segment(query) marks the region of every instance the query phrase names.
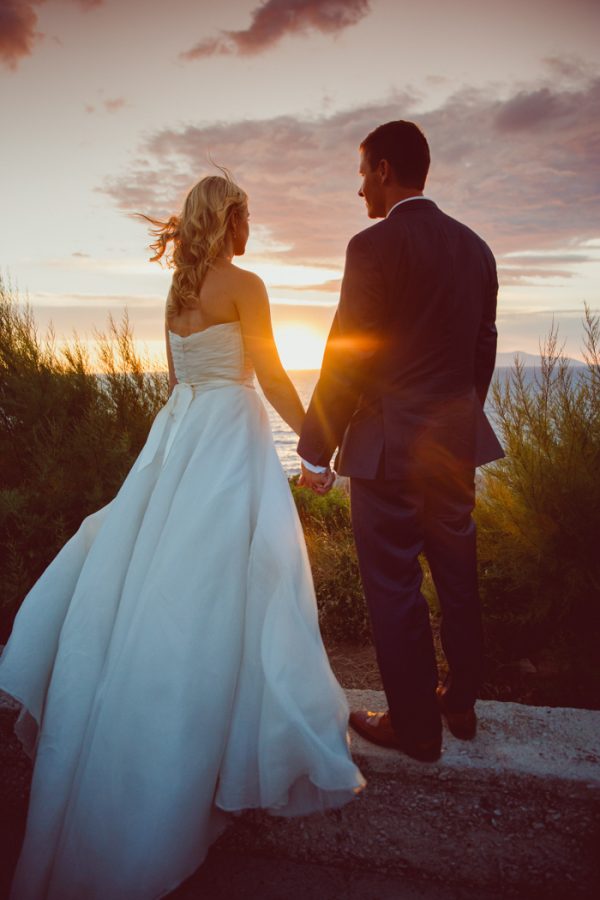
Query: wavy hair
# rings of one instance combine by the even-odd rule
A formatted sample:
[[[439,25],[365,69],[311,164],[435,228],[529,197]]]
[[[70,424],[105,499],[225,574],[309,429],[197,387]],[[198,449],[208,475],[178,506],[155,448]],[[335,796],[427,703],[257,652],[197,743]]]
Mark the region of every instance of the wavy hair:
[[[139,214],[153,225],[150,233],[157,238],[150,246],[154,253],[150,261],[159,261],[164,256],[167,266],[175,269],[167,305],[167,317],[177,315],[182,309],[196,306],[204,278],[222,249],[234,211],[242,211],[247,205],[247,195],[233,180],[227,170],[221,169],[223,175],[207,176],[200,180],[190,191],[185,200],[181,214],[171,216],[166,222]]]

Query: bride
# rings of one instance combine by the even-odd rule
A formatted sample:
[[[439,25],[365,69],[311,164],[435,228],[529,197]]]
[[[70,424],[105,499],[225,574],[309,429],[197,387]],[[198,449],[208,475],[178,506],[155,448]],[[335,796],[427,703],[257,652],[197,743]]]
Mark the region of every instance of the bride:
[[[154,225],[156,260],[172,246],[173,279],[165,313],[170,398],[155,419],[145,445],[114,500],[82,523],[24,600],[0,662],[0,687],[23,703],[16,730],[34,765],[26,832],[11,891],[12,900],[150,900],[165,896],[196,870],[233,811],[259,807],[281,816],[305,814],[346,804],[365,783],[347,751],[347,701],[331,671],[319,633],[313,585],[302,532],[289,487],[277,457],[264,408],[253,384],[254,371],[268,400],[297,433],[305,411],[280,362],[274,342],[266,290],[260,278],[231,264],[233,256],[243,254],[249,233],[247,196],[229,177],[204,177],[189,193],[180,216]]]

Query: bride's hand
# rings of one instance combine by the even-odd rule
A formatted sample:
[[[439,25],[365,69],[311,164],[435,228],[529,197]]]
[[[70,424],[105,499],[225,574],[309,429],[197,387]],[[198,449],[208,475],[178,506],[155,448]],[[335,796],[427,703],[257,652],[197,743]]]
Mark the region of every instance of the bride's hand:
[[[324,486],[318,490],[318,493],[325,495],[331,490],[335,483],[336,479],[336,473],[330,469],[327,474],[327,479]]]
[[[298,481],[299,486],[308,488],[320,495],[325,495],[332,488],[335,481],[335,473],[329,469],[323,473],[315,473],[309,470],[303,465],[301,465],[301,475]]]

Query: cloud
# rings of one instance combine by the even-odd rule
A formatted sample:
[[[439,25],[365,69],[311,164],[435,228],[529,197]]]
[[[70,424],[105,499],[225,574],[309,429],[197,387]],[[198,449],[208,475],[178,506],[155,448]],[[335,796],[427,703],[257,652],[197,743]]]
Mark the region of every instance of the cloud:
[[[499,280],[505,286],[523,284],[540,284],[549,279],[562,280],[573,278],[573,270],[567,267],[575,265],[579,268],[584,263],[600,263],[600,256],[596,255],[579,253],[535,253],[513,253],[505,254],[499,264]]]
[[[554,253],[550,252],[542,253],[528,252],[530,253],[515,253],[507,254],[507,261],[512,263],[517,262],[526,262],[533,265],[542,266],[550,266],[597,261],[596,257],[590,254],[585,254],[577,252],[573,253]]]
[[[107,112],[115,112],[122,108],[126,105],[126,101],[122,96],[117,98],[105,100],[103,104]]]
[[[182,58],[189,60],[216,55],[254,55],[270,48],[287,34],[301,34],[311,30],[327,34],[335,34],[356,23],[366,16],[370,10],[369,0],[267,0],[253,11],[250,25],[247,29],[235,31],[223,31],[220,36],[202,41],[189,50],[181,54]]]
[[[31,55],[35,45],[44,35],[36,29],[38,18],[36,7],[40,6],[46,0],[0,0],[0,59],[10,70],[15,70],[21,58]],[[85,11],[101,5],[105,0],[71,0]]]
[[[564,113],[561,102],[561,97],[547,88],[529,92],[522,91],[503,105],[496,118],[496,126],[500,131],[508,132],[531,128],[549,121],[556,121]]]
[[[34,7],[35,0],[31,2],[21,2],[21,0],[0,0],[0,60],[10,69],[15,70],[21,57],[30,55],[34,44],[39,35],[36,31],[37,17]],[[38,4],[43,0],[37,0]]]
[[[166,129],[153,135],[142,148],[140,163],[123,177],[110,180],[102,188],[112,196],[120,208],[130,211],[149,211],[162,216],[180,206],[185,195],[196,179],[212,171],[209,158],[230,168],[234,176],[249,193],[252,222],[266,227],[269,237],[283,248],[275,254],[288,262],[314,260],[318,266],[334,259],[337,266],[344,253],[348,226],[358,230],[364,225],[362,202],[356,197],[359,142],[377,123],[381,109],[367,107],[313,120],[282,116],[273,119],[188,127],[181,130]],[[413,102],[409,95],[398,95],[398,105],[386,110],[387,119],[396,117]]]
[[[80,335],[91,337],[96,329],[105,330],[109,315],[119,320],[126,308],[137,340],[154,342],[162,337],[164,322],[164,293],[106,295],[81,293],[60,294],[35,292],[28,295],[28,301],[33,308],[37,324],[42,331],[52,323],[59,339],[72,335],[75,311],[77,315],[77,328]],[[553,326],[558,327],[559,344],[564,344],[566,354],[573,358],[581,358],[584,340],[583,309],[544,309],[533,312],[508,312],[500,309],[498,317],[499,339],[499,364],[511,365],[515,351],[538,353],[540,344]],[[276,328],[299,323],[314,328],[323,335],[327,334],[335,311],[335,304],[327,306],[301,303],[282,303],[275,300],[272,304],[273,323]],[[600,315],[597,305],[591,313]]]
[[[432,167],[426,193],[451,215],[463,220],[486,239],[503,263],[530,275],[531,269],[566,272],[581,261],[571,258],[552,265],[549,260],[503,259],[504,254],[536,251],[573,252],[600,235],[598,205],[600,198],[600,133],[596,124],[600,98],[599,76],[566,90],[546,85],[517,90],[506,99],[495,98],[489,89],[465,89],[452,96],[439,108],[419,115],[417,94],[397,94],[386,103],[352,109],[312,119],[283,116],[271,119],[165,129],[151,136],[142,148],[140,164],[103,186],[121,209],[165,215],[179,208],[188,189],[197,179],[210,172],[209,158],[228,167],[250,196],[251,223],[259,224],[281,248],[275,255],[281,261],[339,265],[350,235],[371,224],[365,215],[363,201],[358,198],[358,144],[379,123],[400,118],[413,119],[424,129],[432,149]]]
[[[592,63],[581,59],[575,56],[553,56],[544,58],[542,61],[552,75],[560,77],[563,83],[566,81],[570,82],[581,83],[594,77],[595,69]],[[595,5],[597,0],[593,0]]]
[[[500,264],[498,267],[498,276],[500,284],[504,287],[518,285],[538,285],[543,284],[547,287],[550,279],[556,279],[560,282],[573,277],[573,273],[566,269],[555,269],[529,268],[525,266],[515,267],[507,267]]]
[[[102,105],[107,113],[114,113],[125,107],[127,103],[124,97],[116,97],[118,98],[113,98],[102,101]],[[84,109],[87,114],[93,114],[97,112],[97,107],[93,104],[89,103],[85,104]]]
[[[305,284],[271,284],[273,290],[309,292],[330,293],[338,295],[341,287],[342,279],[333,279],[322,282]]]

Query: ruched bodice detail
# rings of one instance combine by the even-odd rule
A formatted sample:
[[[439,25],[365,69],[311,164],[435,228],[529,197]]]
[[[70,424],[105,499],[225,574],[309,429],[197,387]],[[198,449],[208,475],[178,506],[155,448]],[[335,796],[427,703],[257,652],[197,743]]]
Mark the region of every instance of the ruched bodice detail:
[[[212,326],[184,337],[169,331],[169,339],[176,378],[179,383],[215,385],[230,383],[237,383],[252,387],[254,372],[253,367],[245,352],[240,323],[236,321]]]

